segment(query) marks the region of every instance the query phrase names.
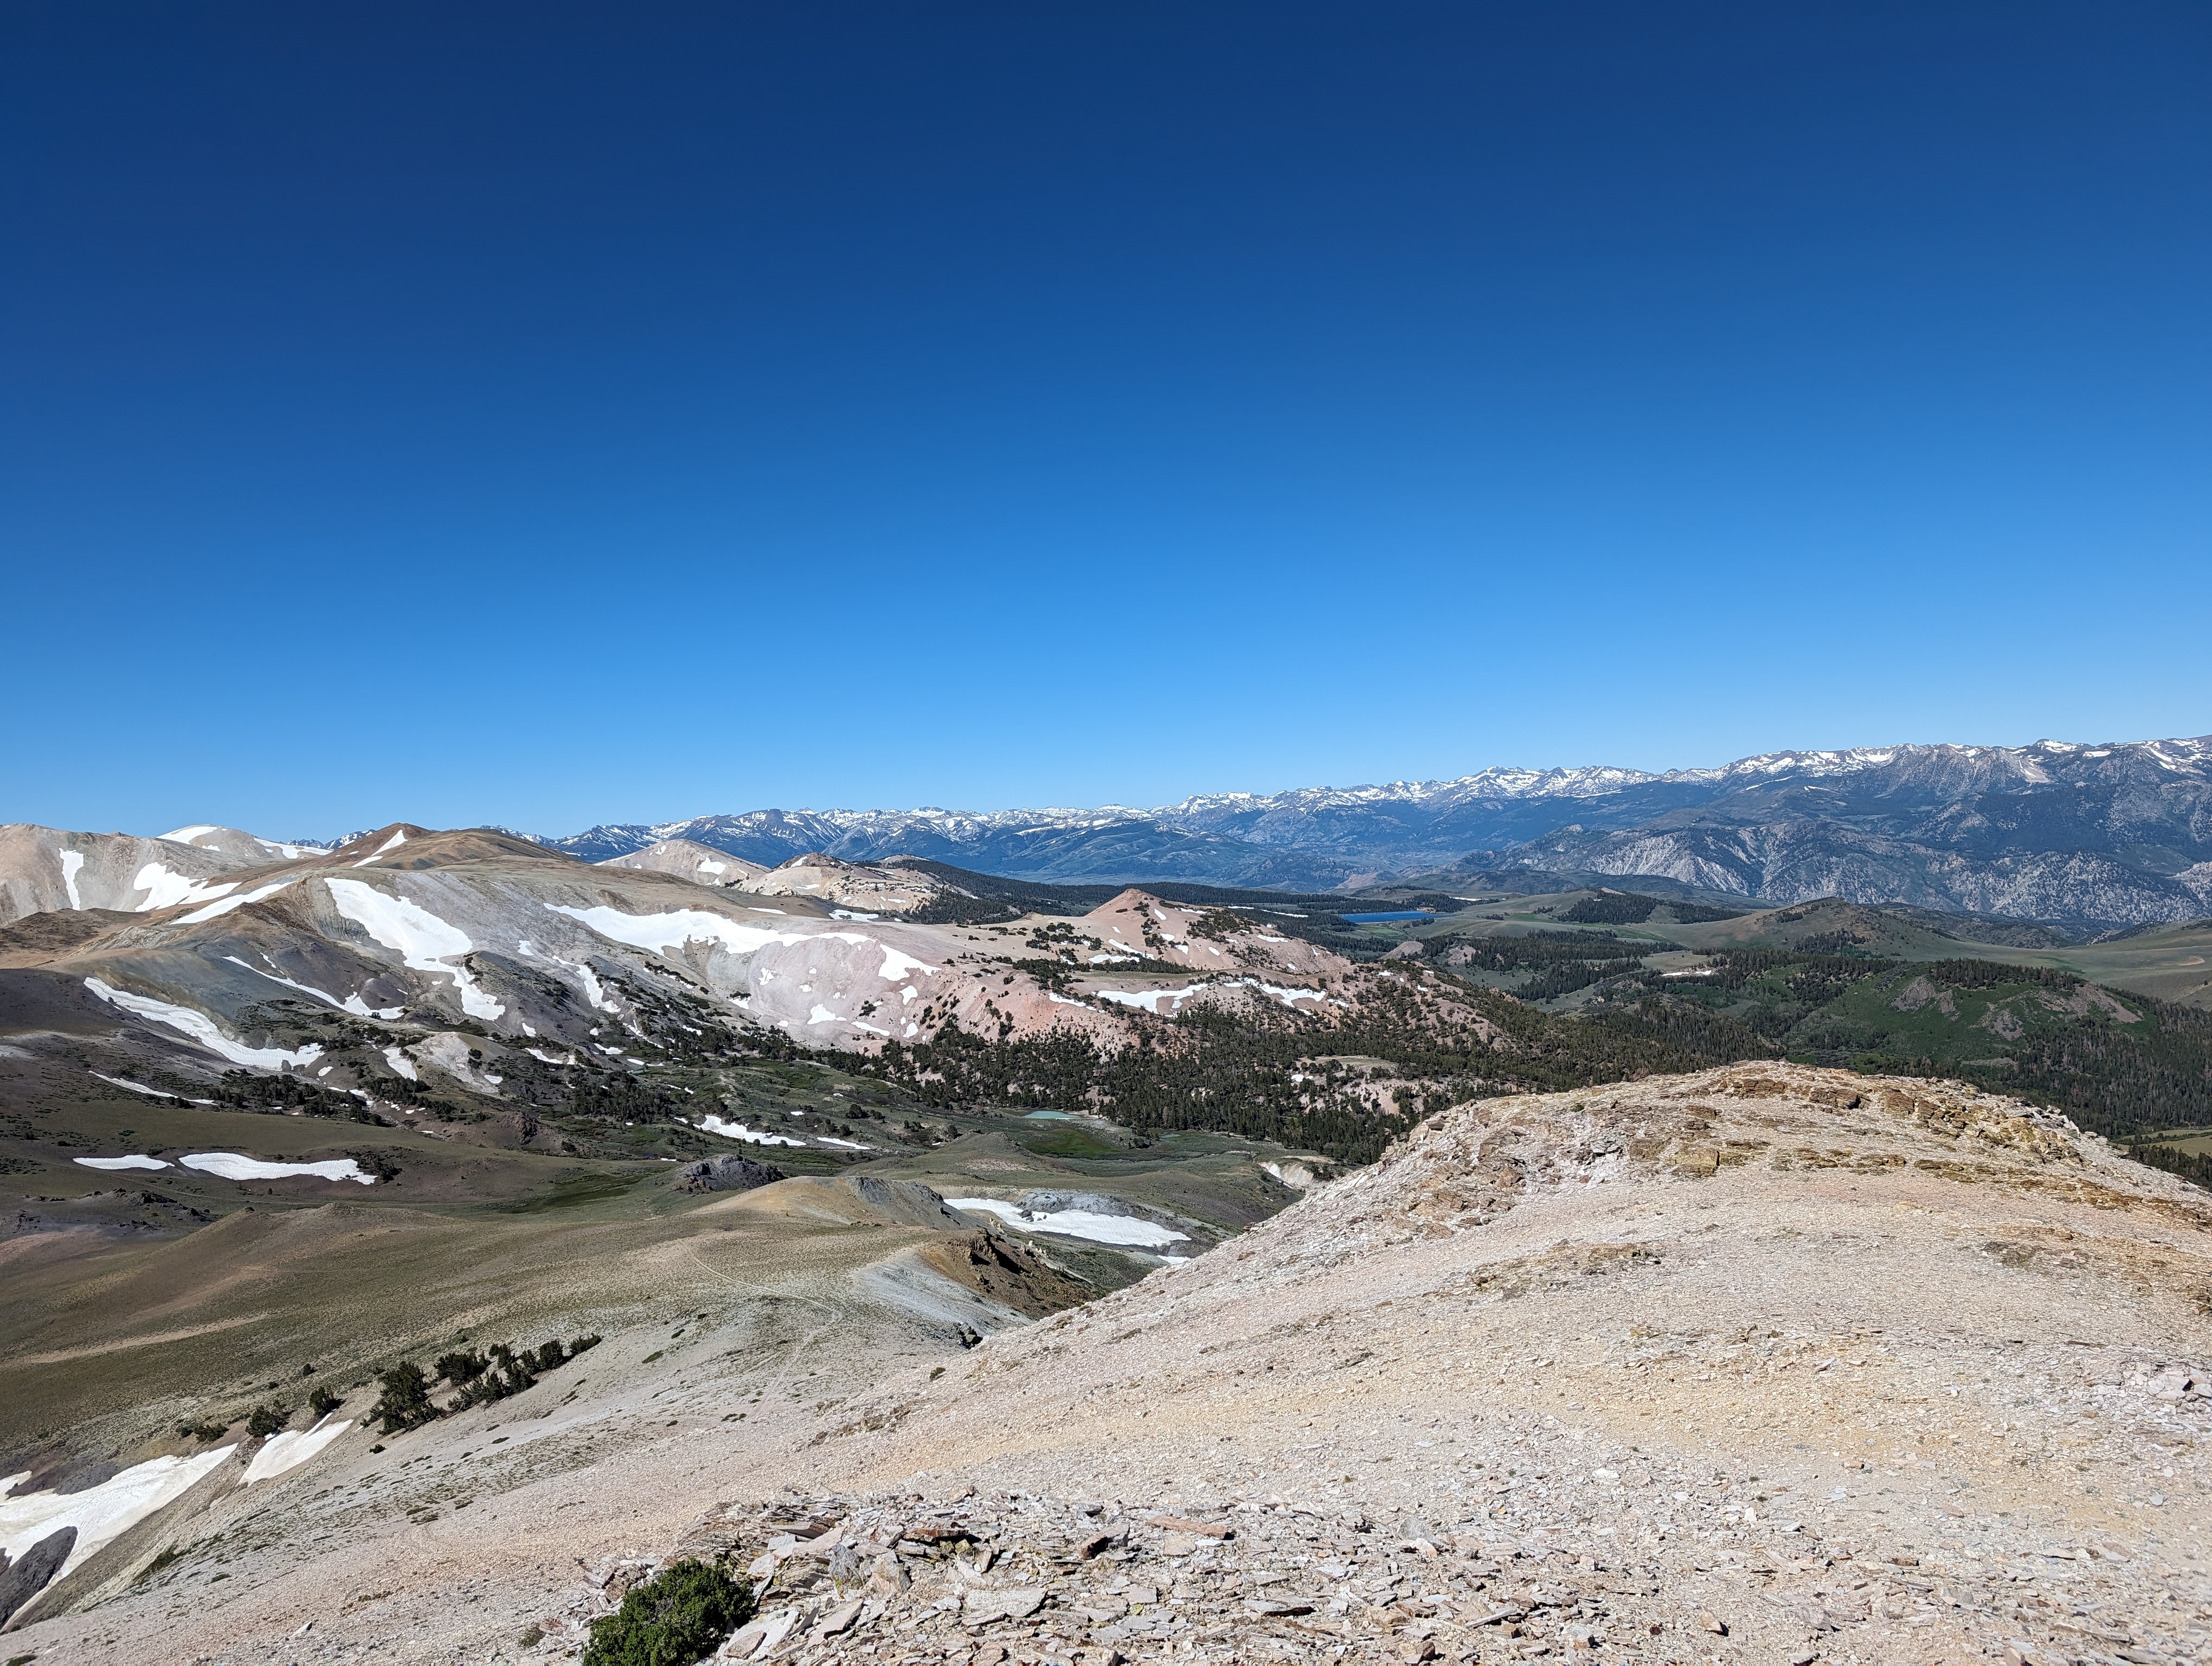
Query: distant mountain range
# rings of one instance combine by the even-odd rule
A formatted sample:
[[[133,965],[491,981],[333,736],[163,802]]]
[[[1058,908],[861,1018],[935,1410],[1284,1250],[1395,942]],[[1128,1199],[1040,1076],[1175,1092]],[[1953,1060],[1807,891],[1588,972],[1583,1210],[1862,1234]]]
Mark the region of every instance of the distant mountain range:
[[[1649,773],[1623,769],[1491,769],[1451,781],[1197,796],[1166,807],[1015,810],[993,812],[761,810],[657,824],[606,824],[543,843],[595,862],[631,854],[665,839],[683,839],[769,866],[815,850],[860,863],[904,854],[1018,879],[1059,882],[1191,881],[1243,886],[1348,890],[1407,879],[1472,884],[1530,883],[1537,873],[1605,878],[1786,903],[1826,895],[2108,930],[2212,913],[2212,737],[2090,745],[2045,740],[2021,749],[1942,745],[1762,754],[1717,768]]]

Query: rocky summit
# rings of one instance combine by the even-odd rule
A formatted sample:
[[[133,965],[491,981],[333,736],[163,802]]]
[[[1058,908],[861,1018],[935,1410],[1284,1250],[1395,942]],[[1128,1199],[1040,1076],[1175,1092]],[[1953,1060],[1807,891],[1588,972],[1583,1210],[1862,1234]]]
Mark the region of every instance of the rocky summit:
[[[1386,1155],[1200,1256],[976,1341],[882,1346],[854,1300],[872,1274],[826,1280],[781,1335],[742,1337],[725,1314],[698,1315],[704,1346],[550,1374],[526,1394],[376,1442],[352,1436],[318,1467],[206,1500],[114,1569],[97,1599],[37,1627],[40,1658],[244,1663],[575,1659],[633,1586],[687,1559],[719,1566],[757,1595],[757,1610],[714,1657],[805,1663],[1397,1660],[2193,1662],[2212,1647],[2204,1533],[2212,1402],[2204,1341],[2212,1207],[2195,1188],[2134,1164],[2057,1114],[1963,1085],[1763,1063],[1460,1106],[1430,1116]],[[740,1193],[721,1210],[811,1207],[785,1181]]]

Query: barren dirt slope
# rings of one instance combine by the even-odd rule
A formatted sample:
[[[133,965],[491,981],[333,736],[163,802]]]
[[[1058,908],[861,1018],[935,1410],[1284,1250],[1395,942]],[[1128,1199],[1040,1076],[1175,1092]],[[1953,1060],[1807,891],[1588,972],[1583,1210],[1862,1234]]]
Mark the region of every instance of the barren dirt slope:
[[[1066,1317],[995,1339],[933,1390],[897,1383],[847,1420],[896,1420],[896,1432],[838,1441],[856,1494],[977,1487],[1113,1504],[1131,1525],[1139,1582],[1187,1592],[1182,1637],[1217,1657],[1516,1657],[1596,1636],[1607,1658],[1941,1660],[2026,1651],[2032,1658],[2199,1659],[2206,1650],[2204,1316],[2212,1251],[2205,1196],[2128,1162],[2058,1118],[1961,1087],[1762,1065],[1454,1110],[1395,1154],[1205,1256]],[[1239,1540],[1197,1552],[1141,1523],[1152,1508],[1238,1526]],[[1108,1574],[1056,1569],[1063,1625]],[[1140,1658],[1172,1639],[1121,1618],[1109,1645]],[[1314,1612],[1275,1615],[1243,1600],[1256,1596]]]
[[[237,1599],[172,1583],[27,1633],[67,1658],[140,1658],[154,1636],[181,1660],[219,1645],[230,1661],[564,1659],[630,1574],[679,1550],[722,1551],[772,1574],[756,1659],[933,1662],[1519,1659],[2184,1662],[2207,1654],[2205,1305],[2212,1248],[2204,1195],[2126,1162],[2056,1117],[1957,1086],[1763,1065],[1462,1108],[1433,1119],[1399,1151],[1207,1254],[1097,1302],[934,1359],[878,1356],[871,1386],[841,1401],[758,1395],[758,1372],[622,1385],[621,1407],[665,1408],[665,1431],[630,1430],[617,1462],[476,1486],[477,1509],[425,1528],[352,1515],[345,1541],[287,1547],[283,1580],[235,1564]],[[457,1419],[441,1442],[488,1439]]]

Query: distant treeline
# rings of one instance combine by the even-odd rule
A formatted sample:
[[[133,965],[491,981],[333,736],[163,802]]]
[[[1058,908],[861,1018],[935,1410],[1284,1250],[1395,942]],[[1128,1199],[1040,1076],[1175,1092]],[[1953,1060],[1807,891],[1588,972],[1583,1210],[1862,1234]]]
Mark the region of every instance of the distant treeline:
[[[1669,979],[1648,971],[1607,993],[1612,1003],[1649,1017],[1666,1009],[1723,1018],[1786,1055],[1872,1073],[1953,1077],[2062,1110],[2083,1127],[2124,1142],[2165,1129],[2212,1125],[2212,1013],[2132,994],[2091,992],[2084,979],[2061,970],[1964,958],[1912,963],[1801,949],[1739,949],[1716,956],[1708,976]],[[1911,999],[1907,992],[1922,981],[1936,999]]]
[[[2163,1128],[2212,1125],[2212,1015],[2130,994],[2125,1023],[2099,1001],[2071,998],[2082,982],[2064,973],[1964,959],[1919,964],[1761,948],[1720,955],[1710,977],[1665,980],[1626,957],[1594,963],[1616,979],[1596,1006],[1574,1015],[1547,1013],[1513,998],[1451,980],[1444,989],[1412,978],[1370,987],[1357,1011],[1339,1018],[1194,1006],[1170,1019],[1138,1021],[1133,1043],[1110,1053],[1068,1031],[1030,1037],[975,1034],[951,1025],[921,1045],[889,1044],[880,1058],[857,1064],[906,1097],[943,1109],[980,1104],[1095,1110],[1147,1137],[1177,1129],[1212,1129],[1317,1151],[1347,1164],[1370,1161],[1420,1117],[1443,1105],[1516,1091],[1566,1090],[1747,1060],[1789,1057],[1873,1073],[1958,1077],[2064,1110],[2086,1128],[2124,1141]],[[1502,939],[1546,976],[1546,955],[1562,980],[1579,974],[1559,934]],[[1391,1102],[1376,1108],[1367,1071],[1343,1060],[1372,1060],[1397,1083]],[[1954,1010],[1904,994],[1917,978],[1953,994]],[[2146,1158],[2186,1173],[2190,1158],[2146,1151]],[[1495,1049],[1477,1032],[1477,1016],[1507,1038]],[[2010,1025],[1989,1019],[2002,1006]]]
[[[1677,923],[1706,923],[1741,917],[1746,910],[1711,907],[1633,893],[1601,891],[1582,898],[1558,917],[1563,922],[1604,925],[1642,924],[1659,908],[1666,906]]]
[[[1466,907],[1463,900],[1443,892],[1425,891],[1376,899],[1333,893],[1302,893],[1143,879],[1121,883],[1060,884],[1020,880],[973,872],[933,860],[910,858],[895,864],[903,870],[927,874],[969,894],[941,897],[906,917],[921,923],[993,923],[1030,913],[1074,916],[1087,914],[1133,886],[1167,902],[1186,906],[1255,910],[1279,917],[1285,911],[1329,916],[1395,909],[1424,909],[1448,914]]]
[[[1198,1006],[1166,1020],[1138,1023],[1133,1044],[1109,1052],[1068,1031],[1030,1037],[977,1035],[950,1025],[929,1042],[909,1048],[896,1042],[860,1067],[894,1083],[902,1094],[945,1110],[976,1103],[1092,1110],[1127,1125],[1144,1139],[1176,1129],[1212,1129],[1316,1151],[1348,1164],[1370,1161],[1424,1115],[1474,1097],[1585,1086],[1650,1073],[1690,1071],[1727,1058],[1775,1055],[1759,1037],[1726,1020],[1675,1014],[1609,1013],[1590,1021],[1557,1018],[1484,991],[1454,985],[1444,996],[1411,980],[1367,992],[1357,1012],[1333,1021],[1272,1008],[1248,1013]],[[1369,1072],[1337,1061],[1347,1057],[1379,1061],[1402,1083],[1394,1103],[1378,1110],[1358,1088]],[[1477,1016],[1510,1037],[1510,1051],[1493,1049],[1477,1031]]]

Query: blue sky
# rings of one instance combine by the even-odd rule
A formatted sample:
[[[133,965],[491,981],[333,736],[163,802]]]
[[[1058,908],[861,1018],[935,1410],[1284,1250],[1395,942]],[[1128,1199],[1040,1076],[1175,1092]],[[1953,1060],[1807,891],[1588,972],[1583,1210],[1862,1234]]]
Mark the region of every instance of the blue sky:
[[[557,5],[14,7],[0,28],[0,548],[5,549],[9,710],[0,818],[147,830],[199,820],[312,836],[404,818],[542,830],[757,806],[1156,803],[1200,791],[1457,775],[1497,763],[1690,765],[1785,746],[2142,737],[2212,731],[2212,15],[2198,5]]]

